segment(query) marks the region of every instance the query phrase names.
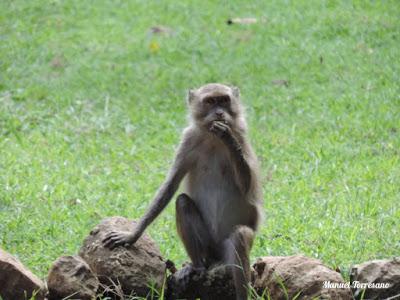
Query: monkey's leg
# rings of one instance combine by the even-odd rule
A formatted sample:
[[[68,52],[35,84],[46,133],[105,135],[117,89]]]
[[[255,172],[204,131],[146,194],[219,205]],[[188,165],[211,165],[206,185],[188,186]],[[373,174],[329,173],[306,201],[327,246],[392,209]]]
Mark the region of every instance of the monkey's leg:
[[[236,295],[237,300],[247,300],[249,281],[250,283],[250,264],[249,257],[250,251],[254,237],[254,231],[249,227],[241,225],[236,227],[233,233],[223,243],[223,247],[225,251],[225,263],[231,266],[232,274],[234,280]]]
[[[216,248],[202,216],[194,201],[186,194],[182,194],[177,197],[176,204],[176,224],[178,233],[191,260],[194,268],[198,268],[200,269],[208,267],[211,262],[216,259]]]

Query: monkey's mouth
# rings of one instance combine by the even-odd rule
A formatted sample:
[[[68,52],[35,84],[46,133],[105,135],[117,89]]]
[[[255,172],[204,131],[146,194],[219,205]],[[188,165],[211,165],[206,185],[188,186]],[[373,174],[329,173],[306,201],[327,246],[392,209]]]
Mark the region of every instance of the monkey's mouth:
[[[216,122],[221,122],[228,125],[228,121],[226,119],[222,118],[218,118],[214,119],[211,123]]]
[[[231,126],[231,122],[225,118],[221,118],[216,117],[212,118],[211,118],[202,123],[203,126],[208,129],[212,126],[213,126],[213,124],[217,122],[218,123],[222,123],[228,126]]]

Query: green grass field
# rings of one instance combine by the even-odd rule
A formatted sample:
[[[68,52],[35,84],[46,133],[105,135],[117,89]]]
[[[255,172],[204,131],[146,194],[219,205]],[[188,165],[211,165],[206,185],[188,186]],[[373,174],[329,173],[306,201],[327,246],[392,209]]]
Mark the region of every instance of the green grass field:
[[[252,256],[304,254],[321,260],[331,267],[340,267],[346,277],[351,264],[400,254],[400,1],[220,1],[186,1],[4,1],[0,3],[0,247],[17,256],[39,276],[45,277],[50,264],[60,255],[77,253],[84,236],[104,217],[115,215],[140,218],[166,175],[182,130],[187,123],[185,97],[187,89],[209,82],[224,82],[239,86],[247,109],[250,138],[261,162],[266,218],[254,245]],[[188,260],[175,232],[174,205],[170,205],[147,231],[158,243],[164,256],[179,264]],[[259,23],[227,25],[226,20],[231,17],[256,17]],[[159,25],[170,27],[172,34],[151,34],[150,27]]]

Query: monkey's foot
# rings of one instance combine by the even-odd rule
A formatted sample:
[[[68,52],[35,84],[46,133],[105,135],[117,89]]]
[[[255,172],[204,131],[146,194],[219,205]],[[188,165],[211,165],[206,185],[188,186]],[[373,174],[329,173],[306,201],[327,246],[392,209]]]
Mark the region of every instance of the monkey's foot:
[[[214,265],[206,269],[196,269],[191,265],[187,265],[173,274],[168,276],[166,298],[167,300],[180,299],[211,299],[228,300],[235,299],[235,290],[230,267],[225,265]]]
[[[184,288],[190,283],[188,282],[195,281],[199,280],[206,272],[206,268],[202,267],[194,267],[192,263],[188,263],[190,264],[187,264],[180,270],[176,273],[176,280],[180,283],[178,284]]]

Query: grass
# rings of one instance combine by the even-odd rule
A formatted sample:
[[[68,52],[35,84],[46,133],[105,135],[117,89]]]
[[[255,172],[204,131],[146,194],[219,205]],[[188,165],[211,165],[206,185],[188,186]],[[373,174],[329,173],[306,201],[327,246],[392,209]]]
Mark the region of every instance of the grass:
[[[186,119],[185,94],[187,89],[209,82],[227,82],[239,86],[247,109],[250,137],[262,165],[266,220],[254,245],[252,256],[303,254],[321,259],[327,265],[340,268],[346,277],[352,264],[372,259],[392,257],[400,252],[400,46],[400,5],[398,1],[204,1],[175,2],[171,1],[6,1],[0,3],[0,247],[17,256],[39,276],[45,277],[50,264],[60,255],[76,253],[91,228],[106,216],[119,215],[137,219],[142,215],[164,178]],[[174,209],[171,204],[147,231],[159,243],[163,256],[180,264],[187,258],[175,232]],[[252,25],[226,25],[227,18],[249,16],[264,20]],[[172,28],[173,34],[152,34],[149,29],[157,24]],[[287,80],[286,86],[276,80]]]

